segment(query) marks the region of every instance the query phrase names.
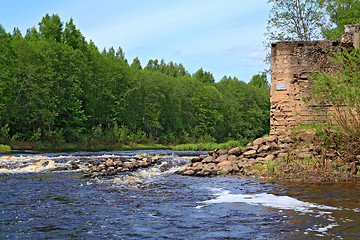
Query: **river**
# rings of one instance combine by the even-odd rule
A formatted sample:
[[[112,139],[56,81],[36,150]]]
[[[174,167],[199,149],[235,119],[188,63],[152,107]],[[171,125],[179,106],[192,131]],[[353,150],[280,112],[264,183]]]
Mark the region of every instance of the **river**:
[[[179,167],[189,161],[191,157],[202,152],[144,151],[108,152],[38,153],[30,151],[26,152],[15,152],[0,156],[0,239],[320,239],[360,239],[360,185],[352,184],[326,184],[271,182],[239,177],[225,177],[203,178],[182,176],[174,173]],[[81,170],[90,159],[123,157],[130,158],[137,154],[160,155],[159,162],[150,167],[107,177],[91,178],[82,178]],[[75,161],[79,165],[80,169],[66,170],[61,167]]]

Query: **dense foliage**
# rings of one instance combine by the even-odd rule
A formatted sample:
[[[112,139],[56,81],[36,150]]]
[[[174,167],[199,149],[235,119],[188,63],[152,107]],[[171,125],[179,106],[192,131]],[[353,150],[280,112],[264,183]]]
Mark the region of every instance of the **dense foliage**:
[[[39,28],[31,27],[23,37],[18,28],[11,34],[6,32],[0,25],[0,141],[7,142],[12,140],[53,143],[76,142],[90,143],[94,142],[111,143],[120,143],[153,141],[171,143],[206,141],[226,141],[230,139],[244,140],[261,136],[269,132],[269,91],[265,74],[254,76],[253,80],[248,84],[231,77],[225,77],[219,82],[215,83],[212,74],[201,69],[192,75],[187,72],[182,64],[167,63],[162,60],[150,60],[146,67],[142,68],[139,59],[135,58],[129,65],[121,48],[116,51],[112,48],[100,52],[93,42],[88,42],[74,24],[72,19],[64,25],[57,14],[51,16],[47,14],[39,24]]]
[[[333,60],[338,67],[340,71],[330,72],[322,72],[314,73],[314,80],[312,84],[312,89],[311,100],[316,102],[316,105],[320,106],[319,110],[324,113],[323,108],[327,109],[328,106],[332,106],[332,111],[324,112],[328,114],[327,120],[329,125],[335,124],[343,134],[359,138],[360,136],[360,49],[355,49],[350,52],[344,49],[343,51],[335,54]]]

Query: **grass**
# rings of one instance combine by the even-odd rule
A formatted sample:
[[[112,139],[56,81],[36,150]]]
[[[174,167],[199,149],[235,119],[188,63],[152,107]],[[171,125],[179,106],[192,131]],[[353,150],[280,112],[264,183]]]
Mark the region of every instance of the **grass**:
[[[230,149],[236,147],[244,148],[242,142],[233,140],[232,140],[225,143],[206,143],[186,144],[182,144],[174,146],[170,149],[177,151],[191,151],[200,150],[207,151],[205,150],[224,149]]]
[[[0,144],[0,152],[10,152],[11,151],[11,147],[7,145]]]

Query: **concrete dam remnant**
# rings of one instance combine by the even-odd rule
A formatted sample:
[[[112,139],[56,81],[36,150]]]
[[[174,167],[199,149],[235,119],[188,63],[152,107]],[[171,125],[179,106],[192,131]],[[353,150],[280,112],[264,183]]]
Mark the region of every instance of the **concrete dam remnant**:
[[[303,97],[308,97],[310,92],[310,76],[312,72],[323,71],[332,71],[337,68],[330,58],[333,52],[340,50],[345,47],[349,50],[360,47],[360,24],[346,25],[344,28],[344,33],[340,39],[313,41],[276,42],[271,44],[271,77],[270,100],[271,104],[270,129],[270,135],[278,135],[284,133],[288,133],[291,127],[305,123],[310,123],[314,121],[314,115],[319,114],[310,106],[303,101]]]

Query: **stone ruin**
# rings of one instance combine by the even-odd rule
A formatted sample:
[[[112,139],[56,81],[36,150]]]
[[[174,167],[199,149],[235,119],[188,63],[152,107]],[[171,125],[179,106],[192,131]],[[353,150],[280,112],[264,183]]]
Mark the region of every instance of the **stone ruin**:
[[[313,41],[276,42],[271,44],[271,78],[270,99],[271,103],[270,130],[270,135],[274,135],[287,134],[291,127],[301,124],[310,123],[314,121],[314,116],[319,115],[319,112],[314,111],[313,106],[307,104],[303,101],[303,97],[308,97],[310,88],[310,76],[312,72],[321,71],[333,71],[336,67],[329,57],[331,56],[334,51],[340,50],[344,47],[351,50],[360,46],[360,25],[346,25],[344,29],[344,33],[340,39]]]

